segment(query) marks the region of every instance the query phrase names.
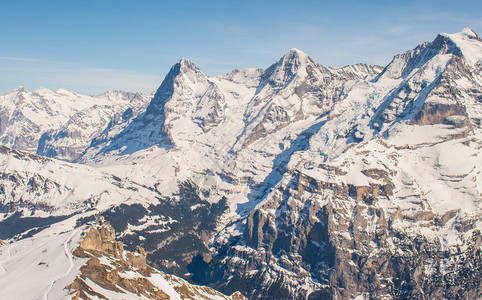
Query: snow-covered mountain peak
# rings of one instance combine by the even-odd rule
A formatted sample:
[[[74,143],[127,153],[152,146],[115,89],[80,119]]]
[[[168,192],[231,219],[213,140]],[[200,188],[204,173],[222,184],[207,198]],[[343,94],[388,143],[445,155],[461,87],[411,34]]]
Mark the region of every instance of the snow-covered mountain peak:
[[[198,69],[196,65],[187,58],[182,58],[176,63],[179,64],[182,68],[197,69]]]
[[[316,69],[316,65],[310,57],[305,53],[295,48],[293,48],[286,53],[279,61],[272,65],[267,69],[263,75],[263,80],[268,84],[276,88],[283,88],[296,77],[303,78],[310,74]]]
[[[461,52],[462,56],[472,65],[482,62],[482,41],[478,35],[472,29],[468,28],[464,28],[463,30],[457,33],[452,34],[442,33],[439,36],[445,37],[454,43]]]
[[[207,81],[207,77],[196,65],[186,58],[182,58],[177,63],[173,65],[156,92],[151,102],[147,111],[148,114],[154,113],[158,114],[160,109],[172,96],[175,90],[183,90],[189,88],[198,83],[204,83]]]
[[[479,37],[476,32],[472,29],[468,27],[465,27],[459,32],[453,34],[443,33],[440,34],[448,37],[453,38],[472,39],[479,39]]]
[[[22,93],[27,92],[25,88],[22,86],[20,86],[18,87],[10,92],[9,92],[3,95],[6,97],[15,97],[16,95],[20,95]]]
[[[149,96],[145,95],[119,91],[107,92],[101,95],[95,96],[82,95],[63,89],[55,91],[45,88],[40,88],[33,92],[26,91],[22,86],[5,95],[0,96],[0,140],[2,144],[16,149],[29,151],[43,155],[69,160],[74,159],[90,144],[91,140],[106,129],[123,120],[121,117],[126,110],[130,108],[130,115],[135,116],[146,107]]]
[[[127,100],[133,104],[133,105],[141,99],[144,104],[145,104],[146,99],[150,96],[139,93],[115,90],[111,90],[113,91],[107,91],[99,95],[93,96],[94,99],[101,99],[109,101],[114,103],[119,101],[123,102]],[[151,94],[151,98],[155,94]]]
[[[302,59],[307,59],[309,56],[304,52],[296,48],[291,48],[283,57],[283,58],[288,57],[296,57]]]
[[[259,69],[251,68],[241,70],[236,69],[224,75],[216,77],[218,78],[227,80],[237,84],[242,84],[248,87],[256,87],[259,85],[261,76],[265,70],[258,68]]]
[[[182,274],[192,273],[192,280],[221,287],[230,293],[240,285],[251,298],[272,297],[310,299],[329,298],[350,299],[366,295],[375,298],[418,298],[426,292],[427,298],[477,298],[482,276],[480,244],[481,184],[482,65],[471,65],[472,59],[479,59],[480,40],[473,31],[466,29],[460,33],[439,35],[433,40],[395,57],[375,81],[382,67],[359,64],[338,68],[324,67],[299,50],[293,48],[267,69],[235,70],[223,76],[209,77],[187,59],[177,61],[166,76],[149,105],[139,107],[129,93],[113,91],[100,96],[64,96],[53,92],[54,98],[20,91],[20,96],[0,97],[0,104],[9,106],[0,112],[1,125],[8,124],[3,145],[39,147],[36,153],[60,158],[82,156],[76,161],[87,165],[69,164],[7,149],[0,150],[0,214],[9,235],[0,238],[9,238],[35,226],[7,227],[23,218],[64,217],[93,208],[107,218],[130,246],[143,245],[148,259],[155,265]],[[46,268],[42,247],[37,247],[41,260],[29,264],[29,268]],[[0,256],[0,277],[10,266]],[[470,287],[463,292],[454,283]],[[10,272],[9,282],[20,277]],[[134,277],[130,269],[120,275]],[[19,137],[33,137],[21,143]],[[465,264],[476,271],[467,271]]]
[[[40,95],[49,94],[53,94],[54,92],[54,91],[48,88],[40,87],[34,91],[34,93]]]
[[[292,48],[279,60],[277,64],[278,64],[280,68],[290,68],[293,70],[299,71],[302,67],[306,67],[306,65],[314,63],[308,55],[300,50],[295,48]]]
[[[219,116],[219,112],[224,106],[224,97],[213,82],[196,66],[190,60],[183,58],[173,65],[153,97],[145,111],[133,120],[131,124],[115,134],[106,147],[102,148],[101,152],[119,151],[124,154],[130,153],[156,145],[172,146],[176,145],[178,129],[184,134],[187,127],[187,132],[193,132],[185,123],[192,119],[203,130],[208,130],[216,120],[220,121],[224,118]],[[194,111],[198,112],[194,115],[190,115]],[[182,125],[173,125],[178,123]],[[172,132],[173,127],[175,132]]]
[[[470,66],[475,67],[482,59],[482,41],[473,30],[467,28],[458,33],[452,34],[440,33],[432,42],[419,44],[417,47],[402,54],[396,55],[390,63],[384,70],[375,80],[375,82],[383,78],[390,79],[405,79],[409,76],[411,76],[431,61],[430,68],[437,71],[439,73],[443,71],[454,57],[462,59]]]
[[[446,132],[448,140],[453,132],[468,130],[468,123],[480,124],[480,102],[479,98],[480,76],[476,65],[470,63],[482,59],[482,52],[476,51],[482,43],[470,29],[454,34],[439,34],[432,42],[419,44],[416,48],[395,56],[390,63],[377,78],[369,83],[363,82],[352,85],[345,101],[333,108],[330,120],[322,129],[319,134],[322,153],[335,157],[344,150],[347,144],[370,139],[381,131],[388,136],[396,131],[395,127],[412,125],[432,127],[451,125],[453,130]],[[364,114],[357,110],[363,106],[371,107]],[[364,95],[368,101],[359,102],[360,95]],[[427,129],[424,143],[430,140]],[[435,136],[441,136],[440,132],[432,131]],[[346,128],[347,123],[352,124],[350,129]],[[350,114],[347,108],[354,109]],[[346,122],[341,120],[347,117]],[[457,90],[452,89],[457,85]]]
[[[171,69],[169,73],[170,75],[174,75],[190,73],[199,73],[203,74],[201,70],[192,62],[189,59],[185,58],[181,58]]]
[[[175,88],[186,88],[188,85],[197,83],[198,82],[205,81],[207,77],[196,65],[186,58],[181,58],[177,63],[173,65],[168,73],[165,77],[159,88],[156,92],[153,99],[151,105],[159,101],[159,99],[164,99],[161,101],[166,101],[165,97],[170,97],[172,93]]]
[[[55,93],[65,95],[67,96],[78,95],[78,94],[72,91],[62,88],[59,89],[55,91],[57,92]]]

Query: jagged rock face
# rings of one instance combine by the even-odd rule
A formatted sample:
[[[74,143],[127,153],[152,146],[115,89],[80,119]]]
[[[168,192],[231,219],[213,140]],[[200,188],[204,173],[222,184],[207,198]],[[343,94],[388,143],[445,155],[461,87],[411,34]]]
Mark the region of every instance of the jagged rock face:
[[[194,122],[202,132],[207,132],[224,119],[224,97],[215,84],[191,62],[186,59],[182,59],[171,68],[144,113],[138,116],[133,122],[110,141],[102,148],[100,152],[120,151],[125,154],[134,152],[155,145],[174,146],[178,143],[176,133],[171,131],[178,127],[174,124],[180,124],[184,122]]]
[[[91,252],[93,251],[112,256],[116,258],[122,258],[123,251],[123,244],[115,241],[115,232],[111,225],[106,224],[106,225],[98,227],[94,227],[87,231],[85,235],[80,244],[80,249]],[[144,258],[145,260],[145,253]]]
[[[284,169],[284,177],[263,195],[262,201],[246,218],[241,234],[233,234],[231,241],[218,244],[218,255],[211,260],[208,274],[215,287],[227,292],[234,288],[244,291],[250,298],[351,299],[355,297],[405,299],[455,298],[468,299],[478,298],[482,296],[481,273],[482,252],[480,224],[482,191],[480,187],[480,119],[482,108],[480,101],[480,64],[468,49],[482,49],[482,44],[476,35],[469,31],[456,35],[441,35],[432,43],[427,43],[395,59],[376,80],[352,85],[347,93],[346,104],[335,104],[317,133],[312,136],[306,149],[293,153]],[[352,94],[358,97],[363,94],[373,102],[358,102]],[[346,106],[359,110],[352,113]],[[253,290],[256,283],[263,288]],[[480,62],[482,54],[480,50],[477,54]]]
[[[374,80],[357,83],[346,87],[344,100],[330,110],[326,123],[310,143],[319,147],[318,152],[332,159],[344,152],[348,145],[370,140],[380,134],[386,137],[396,133],[403,124],[435,125],[440,124],[439,129],[443,125],[459,128],[451,133],[462,137],[472,128],[472,124],[478,124],[480,117],[478,92],[480,88],[480,63],[477,58],[481,55],[481,41],[474,32],[468,30],[454,35],[441,34],[431,43],[424,43],[415,49],[396,56],[388,66]]]
[[[449,211],[444,214],[435,214],[429,210],[418,210],[411,215],[405,215],[400,209],[383,207],[378,201],[385,202],[392,197],[394,185],[390,181],[390,175],[380,172],[385,184],[371,184],[367,186],[347,185],[321,181],[303,174],[297,175],[269,195],[267,200],[248,216],[243,237],[211,261],[211,277],[216,288],[226,292],[239,289],[251,298],[276,299],[283,298],[312,299],[352,299],[359,295],[367,295],[371,297],[428,299],[433,298],[452,298],[471,299],[480,297],[482,290],[481,280],[482,253],[481,249],[482,235],[473,225],[478,219],[460,218],[460,211]],[[464,244],[463,250],[458,246],[446,246],[438,240],[419,233],[410,233],[404,226],[411,226],[444,231],[448,222],[452,224],[452,229]],[[252,288],[255,283],[261,288]],[[376,174],[372,169],[370,175]]]
[[[357,65],[338,69],[334,68],[326,68],[317,64],[306,54],[296,49],[292,49],[262,74],[256,94],[249,103],[244,114],[245,129],[233,147],[233,151],[238,151],[255,141],[275,132],[288,125],[300,120],[304,120],[312,116],[319,116],[329,111],[335,103],[343,97],[343,88],[347,81],[374,77],[380,70],[379,68],[365,65]]]
[[[131,122],[133,117],[137,116],[145,107],[149,98],[147,95],[119,92],[103,93],[100,97],[105,97],[114,103],[120,102],[125,98],[129,100],[127,104],[117,106],[114,110],[109,104],[105,105],[94,105],[92,109],[80,111],[71,117],[68,122],[58,129],[48,131],[40,137],[37,153],[45,156],[58,158],[71,161],[77,159],[87,148],[93,144],[98,143],[100,139],[107,139],[109,136],[125,127]]]
[[[341,68],[325,68],[315,63],[304,52],[294,49],[266,70],[236,70],[226,75],[217,77],[208,77],[187,59],[183,59],[173,66],[166,76],[147,109],[126,128],[111,140],[97,148],[88,150],[82,161],[88,161],[90,157],[104,153],[119,153],[126,154],[152,146],[181,148],[188,144],[192,147],[202,144],[224,157],[220,159],[230,159],[224,148],[230,144],[230,151],[238,152],[254,142],[280,130],[290,124],[320,115],[329,110],[335,102],[341,98],[344,84],[348,81],[374,77],[382,69],[376,66],[358,65]],[[219,135],[226,135],[225,146],[219,147]]]
[[[231,72],[227,74],[222,76],[218,76],[218,78],[226,80],[237,84],[241,84],[246,86],[250,88],[254,88],[259,87],[262,74],[264,73],[264,69],[247,69],[239,70],[241,69],[236,69]]]
[[[197,267],[193,267],[197,260],[203,261],[211,256],[208,246],[208,238],[216,233],[219,220],[229,209],[225,199],[216,204],[201,200],[199,189],[190,182],[186,182],[181,185],[177,199],[165,199],[147,207],[139,205],[121,205],[103,213],[104,217],[109,220],[125,244],[128,250],[135,250],[137,246],[142,246],[145,250],[151,266],[170,274],[181,276],[190,272],[196,272]]]
[[[149,299],[169,299],[173,298],[242,300],[247,298],[237,291],[230,296],[226,296],[210,288],[193,285],[177,277],[165,274],[154,269],[146,264],[146,253],[143,248],[137,246],[136,253],[125,251],[123,243],[116,241],[114,228],[107,222],[102,220],[99,224],[93,226],[84,234],[79,246],[73,253],[77,257],[88,260],[80,267],[80,273],[71,284],[66,287],[71,293],[74,299],[107,299],[113,296],[124,298],[129,298],[134,295]],[[106,290],[112,293],[106,294]]]
[[[224,96],[214,83],[211,83],[211,85],[206,92],[199,101],[196,106],[194,116],[194,122],[202,128],[203,132],[207,132],[212,128],[216,126],[224,120],[225,116],[225,105],[226,107]]]
[[[378,111],[372,119],[372,128],[382,132],[384,125],[399,120],[413,120],[414,124],[429,125],[445,123],[461,128],[469,125],[466,105],[470,100],[466,98],[466,90],[480,90],[480,77],[469,64],[464,63],[461,50],[447,37],[440,35],[434,41],[419,47],[424,50],[406,53],[405,56],[410,56],[410,60],[406,61],[402,73],[398,78],[403,79],[402,84],[386,98]],[[463,80],[467,81],[462,89],[453,87],[458,85],[455,80]],[[400,62],[396,62],[397,57],[392,64],[399,66]],[[393,78],[395,74],[387,74]],[[383,79],[383,73],[378,80]],[[432,72],[436,76],[429,76]]]
[[[175,138],[176,134],[175,130],[179,127],[180,122],[185,122],[183,115],[191,115],[191,121],[195,122],[204,132],[208,131],[213,127],[218,125],[225,118],[225,99],[223,94],[214,82],[210,81],[207,76],[203,73],[191,62],[186,59],[179,61],[179,71],[175,65],[177,73],[173,80],[172,85],[174,89],[173,94],[170,98],[164,97],[160,98],[161,103],[151,103],[151,105],[162,105],[162,101],[166,101],[164,105],[165,124],[167,132],[174,144],[176,144]]]

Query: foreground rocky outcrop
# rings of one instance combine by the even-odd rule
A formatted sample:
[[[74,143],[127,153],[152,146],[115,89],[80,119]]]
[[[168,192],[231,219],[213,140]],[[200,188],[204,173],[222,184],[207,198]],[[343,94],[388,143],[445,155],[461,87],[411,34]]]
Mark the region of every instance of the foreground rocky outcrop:
[[[168,275],[153,268],[146,264],[146,254],[143,248],[138,247],[136,252],[125,251],[123,243],[115,241],[115,232],[112,226],[102,218],[99,223],[86,231],[78,247],[73,253],[76,257],[87,260],[80,268],[80,274],[66,288],[70,290],[73,299],[112,299],[113,297],[127,299],[141,297],[147,299],[224,299],[240,300],[246,299],[241,293],[235,292],[230,296],[226,296],[208,287],[194,285],[176,276]]]

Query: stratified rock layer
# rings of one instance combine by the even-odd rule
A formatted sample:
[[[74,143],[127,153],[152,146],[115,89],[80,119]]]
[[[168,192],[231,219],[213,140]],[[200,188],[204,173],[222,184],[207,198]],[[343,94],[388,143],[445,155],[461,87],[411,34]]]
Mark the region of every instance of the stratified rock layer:
[[[92,226],[84,235],[79,246],[73,253],[78,258],[88,259],[80,268],[80,273],[71,284],[65,287],[70,290],[74,299],[108,299],[113,294],[105,294],[104,289],[121,297],[130,298],[132,294],[148,299],[163,300],[172,298],[193,299],[223,299],[240,300],[247,299],[239,291],[228,297],[208,287],[195,286],[180,278],[162,273],[152,268],[146,264],[146,254],[143,248],[138,247],[136,252],[124,251],[124,244],[116,241],[114,228],[107,222],[102,220],[99,224]],[[173,289],[177,295],[171,294]]]

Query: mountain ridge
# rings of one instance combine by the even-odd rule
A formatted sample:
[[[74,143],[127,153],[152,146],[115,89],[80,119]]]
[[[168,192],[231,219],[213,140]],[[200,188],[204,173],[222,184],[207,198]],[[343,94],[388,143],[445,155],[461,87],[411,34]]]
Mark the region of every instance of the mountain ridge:
[[[47,207],[26,205],[21,197],[42,197],[42,186],[54,182],[63,190],[66,170],[76,170],[98,187],[95,193],[86,193],[81,185],[68,187],[76,197],[72,198],[67,192],[53,198],[64,206],[61,215],[80,213],[72,204],[103,195],[91,208],[110,220],[127,247],[144,246],[148,261],[156,267],[212,286],[227,294],[239,290],[250,298],[384,298],[475,298],[482,295],[481,277],[482,183],[481,127],[482,113],[482,41],[468,29],[456,34],[439,34],[434,40],[395,56],[385,68],[360,64],[338,68],[322,67],[298,49],[291,49],[279,60],[266,69],[235,70],[222,76],[207,76],[187,59],[181,59],[171,68],[151,101],[129,115],[128,120],[114,121],[87,146],[75,164],[62,164],[55,160],[42,161],[41,155],[32,159],[26,151],[6,150],[0,153],[0,158],[5,170],[1,178],[4,195],[0,226],[23,219],[16,214],[21,210],[26,216],[48,216]],[[131,186],[136,188],[130,201],[115,200],[125,198]],[[175,251],[185,246],[185,254]],[[29,176],[37,180],[29,185]]]

